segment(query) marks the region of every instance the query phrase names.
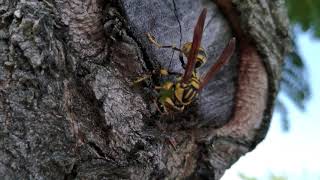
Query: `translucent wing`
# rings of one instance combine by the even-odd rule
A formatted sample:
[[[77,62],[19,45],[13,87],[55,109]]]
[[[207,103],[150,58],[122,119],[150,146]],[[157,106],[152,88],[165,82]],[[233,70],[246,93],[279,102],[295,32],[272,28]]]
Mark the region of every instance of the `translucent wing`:
[[[190,78],[191,78],[192,74],[196,61],[196,57],[198,53],[199,48],[201,44],[201,42],[203,31],[207,10],[208,9],[204,8],[201,13],[199,17],[196,25],[194,31],[193,39],[191,49],[189,53],[188,52],[187,63],[185,70],[182,80],[183,83],[187,83]]]
[[[224,65],[227,63],[233,54],[235,49],[236,43],[236,39],[233,37],[229,42],[227,46],[224,49],[217,61],[210,69],[202,79],[200,87],[198,90],[199,91],[200,91],[206,86],[209,81],[222,67]]]

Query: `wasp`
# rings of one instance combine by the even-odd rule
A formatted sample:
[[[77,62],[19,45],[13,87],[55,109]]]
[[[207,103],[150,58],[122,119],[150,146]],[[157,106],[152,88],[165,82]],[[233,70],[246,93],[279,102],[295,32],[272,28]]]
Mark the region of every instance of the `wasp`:
[[[158,43],[153,36],[147,33],[148,40],[153,44],[159,48],[170,48],[176,51],[180,51],[179,59],[184,69],[184,73],[179,75],[175,80],[168,80],[164,82],[159,86],[154,87],[159,92],[158,102],[165,112],[168,112],[169,110],[178,111],[184,111],[185,107],[193,102],[200,92],[207,84],[212,77],[221,69],[223,65],[227,63],[233,54],[236,46],[235,38],[232,38],[222,52],[217,61],[209,70],[205,75],[200,78],[197,71],[207,60],[207,55],[203,47],[201,47],[201,43],[207,11],[205,7],[198,18],[194,31],[193,38],[192,42],[187,42],[183,45],[181,49],[178,48],[173,45],[169,46],[165,46]],[[161,76],[166,76],[173,73],[161,68],[160,73]],[[183,55],[187,57],[187,63],[184,62]]]

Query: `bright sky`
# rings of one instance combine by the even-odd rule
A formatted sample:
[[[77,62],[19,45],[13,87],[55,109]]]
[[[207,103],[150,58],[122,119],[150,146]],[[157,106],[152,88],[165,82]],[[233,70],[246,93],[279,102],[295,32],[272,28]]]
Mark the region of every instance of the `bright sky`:
[[[270,173],[277,175],[282,175],[289,178],[287,180],[320,180],[320,109],[320,54],[320,39],[317,40],[312,37],[310,32],[302,33],[300,30],[297,35],[298,48],[300,53],[306,64],[311,84],[311,91],[312,95],[310,100],[307,104],[305,112],[301,112],[292,104],[288,102],[290,125],[290,130],[288,133],[284,133],[281,129],[281,125],[278,114],[275,114],[272,121],[271,127],[265,140],[257,146],[257,148],[243,157],[225,173],[221,180],[240,180],[239,175],[240,172],[250,177],[255,177],[259,180],[269,180]]]

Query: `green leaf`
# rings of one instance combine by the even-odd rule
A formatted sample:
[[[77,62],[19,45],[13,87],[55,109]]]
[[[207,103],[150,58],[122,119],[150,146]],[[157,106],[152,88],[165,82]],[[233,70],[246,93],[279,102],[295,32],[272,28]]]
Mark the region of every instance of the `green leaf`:
[[[310,95],[310,84],[307,75],[304,63],[295,50],[294,52],[290,53],[285,60],[284,69],[282,76],[281,83],[281,91],[285,93],[292,102],[297,105],[299,109],[304,110],[306,101],[309,99]],[[295,43],[294,46],[295,48]]]
[[[282,101],[278,98],[276,101],[275,105],[275,109],[281,114],[281,123],[283,131],[287,132],[288,130],[289,132],[289,127],[290,123],[289,125],[288,111],[286,107]]]
[[[315,36],[320,37],[320,1],[318,0],[286,0],[290,20],[292,24],[298,24],[302,27],[303,31],[312,30]]]
[[[241,173],[240,172],[239,177],[243,180],[259,180],[257,178],[246,176],[245,174]]]

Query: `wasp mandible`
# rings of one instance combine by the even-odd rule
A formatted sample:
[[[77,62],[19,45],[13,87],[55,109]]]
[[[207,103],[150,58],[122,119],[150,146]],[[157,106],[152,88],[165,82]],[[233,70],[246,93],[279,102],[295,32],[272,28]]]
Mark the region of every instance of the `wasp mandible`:
[[[168,110],[179,111],[183,111],[185,107],[195,100],[199,93],[207,84],[212,77],[220,70],[222,66],[226,64],[233,54],[235,50],[236,42],[235,38],[233,37],[223,51],[216,62],[202,78],[199,77],[197,73],[197,69],[203,65],[207,60],[207,55],[205,51],[201,46],[201,42],[204,28],[205,19],[206,19],[207,10],[208,9],[204,8],[201,13],[196,24],[195,28],[192,42],[188,42],[183,45],[181,49],[174,46],[165,46],[158,43],[153,36],[147,33],[148,40],[159,48],[170,48],[176,51],[180,51],[179,59],[184,69],[184,73],[178,77],[175,81],[165,81],[159,86],[154,87],[159,93],[158,101],[163,108],[166,113]],[[160,73],[162,76],[166,76],[169,74],[167,70],[161,68]],[[183,58],[184,54],[187,58],[187,64],[185,64]]]

